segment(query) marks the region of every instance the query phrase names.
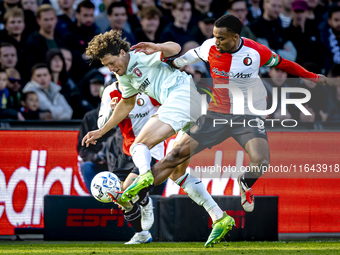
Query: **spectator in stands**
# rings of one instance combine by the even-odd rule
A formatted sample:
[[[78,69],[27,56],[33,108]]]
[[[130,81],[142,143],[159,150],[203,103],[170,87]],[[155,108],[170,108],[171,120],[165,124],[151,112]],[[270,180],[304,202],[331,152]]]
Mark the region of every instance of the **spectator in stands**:
[[[161,11],[156,7],[154,6],[149,6],[144,8],[139,12],[141,28],[136,29],[135,35],[137,42],[151,42],[158,43],[159,41],[159,31],[160,19],[162,15]]]
[[[328,22],[324,22],[320,24],[319,28],[321,41],[324,46],[324,63],[327,72],[334,64],[340,64],[340,43],[339,45],[340,37],[340,6],[335,6],[337,7],[332,7],[329,11],[329,15]]]
[[[198,42],[200,46],[205,40],[206,40],[213,37],[213,31],[214,23],[216,20],[214,13],[210,12],[206,13],[201,16],[197,27],[195,27],[191,30],[191,34],[196,42]]]
[[[137,14],[139,11],[148,6],[155,6],[155,1],[153,0],[134,0],[136,1],[132,1],[131,4],[133,14]]]
[[[126,23],[128,19],[128,15],[127,8],[126,4],[122,2],[113,2],[109,7],[107,12],[109,21],[110,21],[110,25],[106,30],[106,31],[110,31],[111,29],[119,31],[122,31],[122,38],[126,38],[127,41],[132,45],[136,44],[136,40],[133,34],[126,32],[123,28]]]
[[[21,0],[4,0],[0,2],[0,31],[5,29],[4,16],[8,11],[14,8],[21,8],[20,1]],[[26,30],[30,33],[38,29],[36,22],[36,18],[33,12],[29,10],[24,10],[25,20],[25,24],[30,24],[30,25]]]
[[[106,134],[102,137],[98,139],[96,145],[87,147],[81,145],[82,139],[89,131],[94,130],[98,128],[97,123],[99,110],[99,106],[97,109],[94,109],[86,113],[83,119],[79,130],[78,141],[77,149],[80,157],[82,158],[83,162],[80,167],[83,176],[85,180],[86,186],[89,192],[91,192],[90,186],[92,178],[99,172],[108,170],[107,161],[105,150],[106,143],[108,139],[115,135],[117,129],[113,129]],[[122,151],[120,143],[120,150]]]
[[[25,120],[21,113],[13,108],[9,108],[9,99],[10,101],[9,94],[9,90],[7,89],[8,77],[6,72],[2,69],[0,69],[0,119],[14,119],[21,120],[21,121]]]
[[[40,27],[39,31],[32,33],[28,38],[26,44],[26,52],[27,60],[26,62],[30,68],[37,63],[41,63],[45,61],[45,56],[47,51],[52,48],[58,48],[63,46],[63,41],[61,36],[57,33],[55,33],[55,28],[57,21],[56,11],[52,6],[47,4],[42,4],[38,9],[37,16],[37,20]]]
[[[288,40],[287,36],[285,32],[280,23],[279,14],[282,8],[281,0],[265,0],[263,5],[264,9],[263,17],[259,17],[250,24],[250,28],[257,38],[257,41],[265,45],[277,53],[282,57],[291,61],[295,61],[297,54],[296,50],[292,42]]]
[[[99,90],[103,87],[104,83],[104,75],[99,72],[97,68],[94,68],[85,74],[83,78],[79,83],[79,92],[75,93],[74,94],[70,103],[72,108],[74,109],[73,119],[82,119],[85,113],[92,110],[97,108],[100,103],[100,95]]]
[[[163,16],[166,16],[169,21],[173,23],[174,21],[174,19],[171,12],[172,10],[174,0],[160,0],[159,2],[158,9],[162,12]]]
[[[75,11],[73,7],[75,0],[58,0],[58,4],[62,13],[63,14],[58,15],[58,21],[56,27],[56,32],[57,30],[59,34],[64,35],[68,30],[68,26],[72,24],[75,20],[76,18]]]
[[[60,94],[61,87],[53,82],[51,80],[51,75],[47,65],[42,63],[38,63],[32,67],[32,74],[31,81],[26,84],[23,90],[23,94],[29,91],[34,91],[38,95],[39,101],[39,109],[43,111],[47,111],[51,113],[53,120],[67,120],[71,119],[73,111],[62,94]]]
[[[37,14],[38,7],[37,0],[21,0],[21,4],[24,11],[25,10],[33,12],[36,17]]]
[[[320,69],[324,68],[323,61],[322,45],[320,40],[319,31],[313,27],[307,21],[307,13],[308,7],[307,3],[303,0],[297,0],[292,3],[292,21],[289,28],[288,27],[286,31],[288,36],[288,40],[292,41],[297,51],[297,55],[296,62],[302,66],[305,62],[312,62],[319,66]]]
[[[66,48],[62,48],[60,49],[64,59],[65,63],[66,72],[69,73],[70,70],[72,66],[72,61],[73,59],[71,51]]]
[[[245,37],[253,40],[256,41],[257,39],[253,32],[250,29],[248,25],[249,23],[247,17],[248,13],[247,4],[246,0],[233,0],[229,1],[229,4],[227,12],[232,15],[237,17],[242,23],[243,27],[240,34],[241,37]]]
[[[281,22],[282,27],[285,28],[289,27],[291,23],[292,17],[292,12],[291,14],[292,8],[292,2],[295,0],[282,0],[282,4],[283,6],[282,10],[279,15]]]
[[[39,110],[39,99],[37,94],[33,91],[29,91],[25,93],[23,93],[21,101],[22,106],[20,110],[21,114],[24,116],[25,120],[40,120],[38,119],[45,120],[53,120],[51,114],[45,114]]]
[[[10,67],[14,67],[16,66],[18,61],[16,48],[15,48],[13,44],[5,42],[4,42],[0,44],[0,59],[1,69],[5,69],[4,70]]]
[[[86,48],[88,44],[92,39],[99,31],[97,27],[94,23],[94,13],[95,7],[92,2],[88,0],[83,0],[78,6],[76,10],[76,21],[69,26],[69,32],[65,36],[65,45],[72,53],[73,59],[73,63],[72,67],[70,71],[70,76],[77,84],[82,77],[84,73],[88,72],[90,69],[87,59],[84,53]]]
[[[7,68],[6,71],[8,78],[7,88],[9,92],[8,105],[9,108],[12,108],[18,111],[20,110],[21,106],[21,89],[22,81],[20,73],[16,69],[11,67],[12,68]]]
[[[202,15],[208,13],[210,10],[211,12],[211,6],[212,0],[194,0],[194,4],[192,10],[192,18],[193,22],[197,23]]]
[[[327,76],[329,79],[330,91],[329,96],[327,102],[328,102],[327,109],[327,121],[340,121],[340,86],[338,86],[340,83],[340,64],[334,64],[330,70]]]
[[[262,9],[260,5],[261,1],[262,0],[249,0],[250,5],[249,8],[249,14],[248,12],[247,18],[249,21],[250,22],[254,21],[255,19],[262,16],[263,9]]]
[[[6,29],[0,32],[0,40],[4,42],[8,42],[14,45],[16,49],[18,61],[16,67],[22,75],[24,80],[28,80],[29,72],[27,71],[26,58],[24,51],[26,39],[27,39],[27,33],[24,33],[25,28],[24,15],[22,9],[17,8],[13,8],[7,12],[4,16],[5,27]]]
[[[309,90],[311,94],[311,98],[308,102],[303,105],[312,115],[305,115],[300,111],[299,117],[300,121],[310,122],[319,121],[323,122],[327,120],[328,116],[327,111],[327,103],[329,96],[329,90],[324,86],[317,86],[317,84],[305,79],[300,79],[300,83],[299,87]],[[312,72],[316,71],[316,72],[320,73],[320,69],[315,63],[307,62],[302,65],[308,71]]]
[[[267,90],[267,109],[271,109],[273,102],[273,88],[277,88],[277,105],[276,109],[274,113],[270,114],[269,118],[274,119],[281,119],[279,120],[295,118],[294,117],[292,112],[291,111],[292,108],[288,107],[287,110],[286,115],[283,115],[281,111],[281,88],[284,87],[289,87],[286,82],[287,82],[287,73],[282,71],[282,70],[272,67],[268,72],[269,78],[263,79],[263,83]],[[286,97],[289,98],[289,95]]]
[[[173,6],[172,14],[175,20],[173,24],[169,24],[160,35],[160,41],[163,42],[171,41],[176,42],[182,46],[187,42],[193,40],[193,37],[189,34],[188,29],[188,25],[192,15],[191,4],[189,0],[175,0]]]
[[[318,5],[319,1],[317,0],[306,0],[306,1],[308,5],[308,13],[307,18],[311,20],[315,20],[317,25],[317,23],[320,22],[316,20],[316,17],[314,12],[316,8]]]
[[[121,2],[121,0],[103,0],[104,10],[100,14],[95,17],[95,23],[100,30],[101,33],[105,33],[107,28],[110,26],[110,22],[107,15],[107,11],[110,5],[114,2]]]
[[[51,49],[47,52],[46,57],[46,63],[52,74],[52,81],[62,87],[60,92],[65,98],[70,105],[72,98],[72,97],[75,92],[77,89],[76,85],[73,81],[73,80],[68,77],[66,67],[65,61],[62,53],[60,49]]]

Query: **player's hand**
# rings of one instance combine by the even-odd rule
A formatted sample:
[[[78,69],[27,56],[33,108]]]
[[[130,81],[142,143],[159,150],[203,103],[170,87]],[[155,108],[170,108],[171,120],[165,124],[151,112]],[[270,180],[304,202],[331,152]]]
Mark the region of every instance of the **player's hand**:
[[[328,78],[325,76],[321,74],[318,74],[319,78],[318,82],[316,83],[319,85],[327,85],[328,83]]]
[[[86,145],[87,148],[90,144],[96,145],[97,141],[95,140],[98,139],[103,135],[100,129],[93,131],[87,133],[82,140],[82,146]]]
[[[142,42],[132,46],[131,49],[131,50],[135,50],[135,53],[140,52],[142,52],[146,54],[147,55],[153,54],[154,53],[160,51],[160,46],[154,43],[146,42]]]
[[[113,97],[110,103],[110,107],[113,112],[115,108],[118,103],[118,97],[114,97],[114,99]]]

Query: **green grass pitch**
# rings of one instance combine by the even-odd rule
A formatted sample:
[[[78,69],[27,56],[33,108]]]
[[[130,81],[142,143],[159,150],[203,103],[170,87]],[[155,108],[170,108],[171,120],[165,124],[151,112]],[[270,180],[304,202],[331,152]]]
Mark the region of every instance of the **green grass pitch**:
[[[8,255],[13,254],[37,254],[41,255],[48,254],[63,254],[82,255],[86,254],[90,255],[111,254],[196,254],[226,254],[230,255],[239,254],[279,255],[284,254],[320,254],[324,255],[333,254],[340,254],[340,240],[335,241],[289,241],[267,242],[223,242],[211,248],[204,248],[204,243],[190,242],[192,243],[158,243],[156,242],[148,244],[138,245],[132,245],[128,246],[118,242],[59,242],[45,241],[0,241],[0,254],[4,254]]]

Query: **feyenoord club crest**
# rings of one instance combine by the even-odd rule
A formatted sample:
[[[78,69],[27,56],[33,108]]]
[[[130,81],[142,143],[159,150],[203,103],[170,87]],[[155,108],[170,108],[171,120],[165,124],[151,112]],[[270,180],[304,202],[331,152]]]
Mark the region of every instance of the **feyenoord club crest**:
[[[243,60],[244,65],[248,66],[252,64],[252,59],[249,57],[245,57]]]
[[[139,77],[143,76],[142,75],[142,72],[137,68],[136,68],[132,71]]]
[[[140,97],[137,101],[137,105],[139,106],[143,106],[144,104],[144,100],[141,98]]]

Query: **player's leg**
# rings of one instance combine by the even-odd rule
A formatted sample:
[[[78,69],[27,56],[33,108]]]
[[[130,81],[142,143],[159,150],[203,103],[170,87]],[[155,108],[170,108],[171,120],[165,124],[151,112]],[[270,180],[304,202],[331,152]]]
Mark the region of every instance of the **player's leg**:
[[[151,171],[151,154],[150,149],[159,143],[172,136],[175,132],[173,128],[169,125],[159,120],[158,115],[156,115],[148,121],[142,129],[140,133],[130,148],[131,155],[134,162],[136,166],[139,170],[139,176],[124,192],[122,196],[122,201],[129,201],[138,194],[140,190],[149,186],[154,182],[154,178]]]
[[[154,222],[153,203],[153,202],[150,196],[149,198],[148,190],[146,189],[142,189],[138,194],[137,200],[134,203],[140,205],[141,215],[141,225],[143,230],[149,230],[152,226]],[[124,190],[131,185],[134,180],[138,177],[138,173],[137,175],[138,170],[136,167],[128,176],[124,182],[122,186],[122,190]]]
[[[256,121],[258,124],[258,126],[246,127],[241,126],[233,129],[233,136],[236,141],[242,146],[249,155],[250,159],[249,167],[249,171],[245,172],[245,173],[238,176],[238,182],[240,187],[241,195],[241,204],[245,211],[250,212],[254,210],[255,203],[255,199],[252,192],[251,188],[256,181],[263,173],[263,169],[269,166],[269,148],[267,140],[267,135],[263,123],[259,118],[254,119],[254,117],[246,117],[247,123],[250,121]],[[235,116],[235,117],[238,122],[240,117]]]

